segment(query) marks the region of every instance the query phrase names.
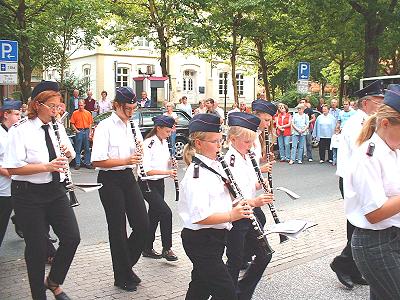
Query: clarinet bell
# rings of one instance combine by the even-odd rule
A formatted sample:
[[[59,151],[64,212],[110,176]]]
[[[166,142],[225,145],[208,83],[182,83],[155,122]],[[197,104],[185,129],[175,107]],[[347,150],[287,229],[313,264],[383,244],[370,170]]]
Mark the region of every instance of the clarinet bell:
[[[70,206],[73,207],[79,206],[80,204],[77,199],[76,195],[75,195],[74,191],[70,191],[69,194]]]

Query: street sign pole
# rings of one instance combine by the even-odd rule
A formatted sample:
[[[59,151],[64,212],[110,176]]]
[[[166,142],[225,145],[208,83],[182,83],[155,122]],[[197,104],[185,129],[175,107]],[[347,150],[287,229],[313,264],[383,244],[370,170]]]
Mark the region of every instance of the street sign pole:
[[[18,77],[17,73],[18,69],[18,42],[16,41],[4,40],[0,40],[0,85],[16,85],[18,81]],[[8,91],[8,87],[7,90]]]

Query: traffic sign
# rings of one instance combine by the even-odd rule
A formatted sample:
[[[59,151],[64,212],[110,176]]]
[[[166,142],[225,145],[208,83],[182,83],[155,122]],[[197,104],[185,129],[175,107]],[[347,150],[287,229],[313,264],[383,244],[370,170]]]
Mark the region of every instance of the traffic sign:
[[[18,42],[16,41],[4,40],[0,40],[0,61],[5,62],[18,62]]]
[[[16,62],[0,62],[0,73],[17,73],[18,67]]]
[[[4,73],[0,73],[0,85],[16,85],[18,82],[18,78],[17,73],[12,73],[6,74]]]
[[[309,88],[309,84],[308,80],[299,80],[297,83],[297,92],[303,94],[309,93],[308,92]]]
[[[310,63],[306,62],[300,62],[298,66],[298,80],[309,80],[310,72]]]

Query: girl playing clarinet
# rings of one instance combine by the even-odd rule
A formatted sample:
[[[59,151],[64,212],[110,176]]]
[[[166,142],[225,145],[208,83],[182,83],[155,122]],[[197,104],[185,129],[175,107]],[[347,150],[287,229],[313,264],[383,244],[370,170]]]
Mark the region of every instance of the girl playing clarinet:
[[[184,159],[188,167],[180,187],[179,213],[183,221],[184,225],[181,235],[185,252],[193,264],[192,277],[185,299],[208,299],[210,295],[218,299],[237,300],[234,283],[222,259],[225,247],[228,232],[232,227],[231,222],[251,216],[251,207],[242,202],[232,208],[232,199],[225,185],[226,178],[222,175],[224,171],[221,166],[216,160],[217,154],[221,149],[222,135],[220,131],[220,118],[211,114],[198,114],[193,117],[189,124],[189,141],[184,150]]]
[[[145,247],[142,256],[157,259],[162,257],[169,261],[176,261],[178,258],[171,249],[172,245],[172,212],[168,205],[164,199],[165,190],[164,183],[164,178],[167,176],[174,178],[177,174],[177,169],[169,169],[170,155],[167,139],[171,134],[172,129],[175,123],[175,119],[169,116],[164,115],[160,115],[153,118],[155,127],[149,132],[144,142],[144,153],[143,166],[147,176],[146,180],[150,188],[151,192],[145,192],[147,187],[143,181],[138,181],[141,188],[145,199],[149,205],[148,216],[149,214],[150,227]],[[160,222],[160,226],[162,245],[163,249],[161,254],[157,252],[153,249],[153,245],[155,238],[155,232]]]

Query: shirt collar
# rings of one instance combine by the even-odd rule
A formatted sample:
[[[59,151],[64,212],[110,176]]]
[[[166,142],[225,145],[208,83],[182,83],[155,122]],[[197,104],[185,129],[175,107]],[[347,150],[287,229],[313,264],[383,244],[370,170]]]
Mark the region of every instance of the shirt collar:
[[[216,168],[214,167],[218,166],[218,161],[214,160],[211,159],[203,155],[197,153],[194,155],[198,158],[204,163],[208,166],[211,167]]]
[[[44,125],[45,125],[39,117],[37,117],[32,120],[32,121],[35,127],[37,128],[41,128],[43,124]],[[47,123],[49,124],[52,122]]]
[[[113,111],[111,114],[110,118],[111,118],[114,123],[114,124],[118,125],[118,124],[126,126],[117,114]]]
[[[387,154],[396,156],[397,155],[397,151],[393,151],[386,143],[387,142],[383,141],[381,137],[380,137],[375,131],[369,141],[374,143],[375,145],[375,149],[379,149],[379,151],[384,153]]]

